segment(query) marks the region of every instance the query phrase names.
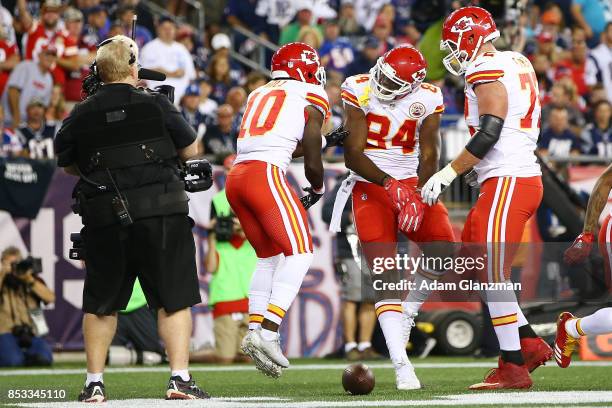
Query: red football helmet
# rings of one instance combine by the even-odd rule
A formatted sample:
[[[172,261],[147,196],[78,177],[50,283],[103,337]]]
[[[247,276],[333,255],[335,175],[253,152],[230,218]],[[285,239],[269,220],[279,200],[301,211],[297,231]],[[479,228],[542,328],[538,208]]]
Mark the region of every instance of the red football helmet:
[[[443,62],[447,70],[453,74],[458,76],[463,74],[469,64],[475,57],[482,44],[498,38],[500,34],[490,13],[486,10],[479,7],[470,6],[458,9],[449,15],[444,22],[442,31],[441,50],[450,52],[447,56],[443,58]]]
[[[376,64],[370,71],[370,80],[371,90],[375,97],[382,101],[391,101],[399,99],[415,91],[421,84],[426,76],[427,63],[420,51],[411,45],[405,44],[397,47],[387,52],[377,60]]]
[[[324,68],[320,64],[319,56],[315,49],[306,44],[298,42],[292,42],[281,47],[273,54],[271,62],[271,74],[273,79],[289,77],[300,81],[323,86],[326,81],[326,76]]]

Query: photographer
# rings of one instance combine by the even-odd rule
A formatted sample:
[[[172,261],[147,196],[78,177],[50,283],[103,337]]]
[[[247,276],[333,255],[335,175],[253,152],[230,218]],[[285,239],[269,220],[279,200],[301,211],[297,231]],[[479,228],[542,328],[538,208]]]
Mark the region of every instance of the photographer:
[[[55,295],[37,275],[41,272],[39,260],[32,258],[22,259],[21,252],[16,247],[9,247],[3,251],[0,258],[0,367],[19,366],[52,365],[52,352],[50,346],[41,336],[45,335],[48,330],[40,309],[40,302],[51,303],[55,301]]]
[[[197,351],[191,354],[191,362],[229,364],[235,362],[241,362],[248,361],[248,357],[241,352],[240,347],[241,342],[248,330],[249,319],[248,314],[248,295],[251,277],[256,266],[257,258],[253,248],[246,239],[244,232],[237,217],[233,214],[224,189],[213,196],[211,208],[211,228],[208,238],[208,250],[205,257],[205,265],[208,272],[212,273],[209,289],[209,305],[213,310],[214,326],[215,349],[212,353],[207,350]],[[223,163],[225,171],[228,173],[236,156],[233,154],[226,157]]]
[[[106,399],[102,375],[108,350],[117,326],[117,312],[128,304],[135,278],[139,278],[149,306],[157,311],[159,333],[166,346],[171,373],[166,393],[166,399],[192,399],[209,398],[208,394],[197,386],[188,371],[189,345],[192,328],[190,307],[201,302],[195,260],[195,246],[191,230],[193,223],[189,216],[185,188],[194,191],[210,188],[212,181],[210,164],[203,161],[195,161],[202,179],[198,182],[179,179],[179,171],[183,163],[198,153],[195,133],[165,94],[135,88],[139,78],[138,49],[133,40],[119,34],[98,44],[92,78],[83,82],[89,97],[76,106],[59,131],[55,141],[58,164],[69,173],[80,177],[73,193],[76,202],[73,208],[82,218],[84,226],[81,232],[86,270],[83,298],[83,329],[87,360],[87,380],[78,400],[89,402],[100,402]],[[200,189],[191,189],[194,184],[201,183]],[[193,169],[193,163],[187,162],[188,169]]]

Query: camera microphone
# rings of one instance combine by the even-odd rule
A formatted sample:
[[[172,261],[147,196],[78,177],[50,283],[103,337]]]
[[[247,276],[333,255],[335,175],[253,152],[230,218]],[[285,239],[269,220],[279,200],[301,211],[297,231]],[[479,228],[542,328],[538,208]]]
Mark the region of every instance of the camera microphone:
[[[140,79],[156,81],[162,81],[166,80],[166,75],[162,73],[157,71],[144,68],[140,68],[138,72],[138,78]]]

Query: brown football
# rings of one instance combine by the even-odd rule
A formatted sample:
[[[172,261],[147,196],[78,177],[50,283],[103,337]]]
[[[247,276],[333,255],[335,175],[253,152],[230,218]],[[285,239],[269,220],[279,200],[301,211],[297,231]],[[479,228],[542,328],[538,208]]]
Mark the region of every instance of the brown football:
[[[369,394],[373,389],[375,385],[375,379],[373,373],[369,368],[369,367],[361,363],[357,363],[349,366],[343,371],[342,382],[345,391],[353,395],[362,395]]]

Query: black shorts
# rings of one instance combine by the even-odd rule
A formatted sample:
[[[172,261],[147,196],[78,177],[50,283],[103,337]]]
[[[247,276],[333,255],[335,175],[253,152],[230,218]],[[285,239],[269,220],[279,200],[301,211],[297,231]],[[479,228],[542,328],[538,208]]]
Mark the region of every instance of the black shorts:
[[[81,233],[86,249],[85,263],[87,269],[83,295],[83,312],[99,315],[108,315],[125,308],[131,296],[135,279],[138,277],[150,308],[155,309],[161,308],[170,313],[201,303],[195,257],[195,247],[192,231],[193,222],[187,215],[173,215],[138,220],[128,227],[113,226],[102,228],[83,228]]]

